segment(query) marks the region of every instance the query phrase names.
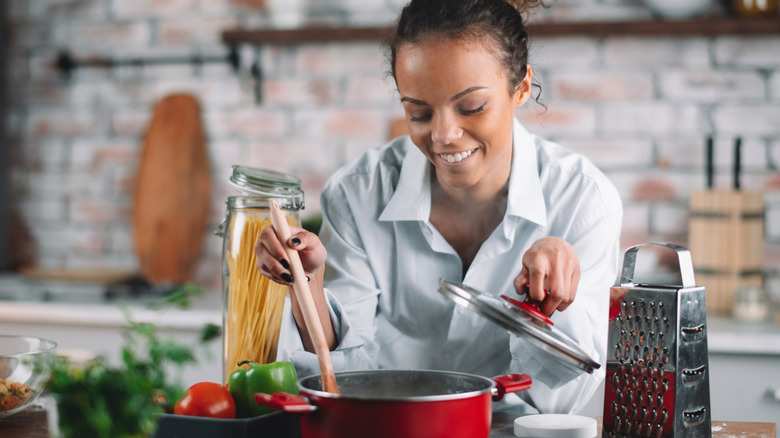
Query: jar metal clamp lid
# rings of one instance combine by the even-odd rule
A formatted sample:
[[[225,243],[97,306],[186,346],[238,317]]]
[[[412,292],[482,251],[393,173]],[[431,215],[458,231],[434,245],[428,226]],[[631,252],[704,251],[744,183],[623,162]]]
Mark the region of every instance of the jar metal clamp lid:
[[[227,197],[227,209],[257,208],[264,209],[270,208],[270,200],[275,200],[283,210],[301,210],[305,208],[304,193],[301,189],[301,179],[296,176],[267,169],[263,169],[244,166],[234,165],[229,181],[241,195]],[[223,235],[227,220],[218,227],[214,234]]]

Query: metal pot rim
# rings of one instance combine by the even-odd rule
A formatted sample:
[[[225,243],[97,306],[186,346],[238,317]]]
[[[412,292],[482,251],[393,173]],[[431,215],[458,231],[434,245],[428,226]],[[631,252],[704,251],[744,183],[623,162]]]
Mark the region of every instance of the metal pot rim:
[[[352,371],[335,373],[337,382],[340,377],[346,378],[363,374],[378,375],[389,375],[399,373],[405,373],[439,375],[444,375],[470,379],[484,382],[485,387],[481,389],[450,394],[442,394],[418,396],[380,396],[336,394],[306,387],[303,382],[320,380],[320,374],[305,377],[298,379],[297,385],[302,395],[326,399],[387,402],[427,402],[466,399],[492,392],[497,385],[493,379],[478,375],[460,372],[439,370],[408,370],[386,369]]]

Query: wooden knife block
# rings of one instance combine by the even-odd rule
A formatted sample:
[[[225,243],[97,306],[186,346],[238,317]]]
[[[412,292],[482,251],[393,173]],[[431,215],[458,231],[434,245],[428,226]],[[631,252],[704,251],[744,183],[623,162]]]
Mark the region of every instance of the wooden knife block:
[[[693,193],[690,199],[689,245],[695,270],[696,283],[706,287],[706,307],[708,312],[723,314],[730,314],[733,308],[737,289],[743,286],[763,286],[762,266],[763,262],[764,228],[764,203],[763,194],[738,191],[708,190]]]

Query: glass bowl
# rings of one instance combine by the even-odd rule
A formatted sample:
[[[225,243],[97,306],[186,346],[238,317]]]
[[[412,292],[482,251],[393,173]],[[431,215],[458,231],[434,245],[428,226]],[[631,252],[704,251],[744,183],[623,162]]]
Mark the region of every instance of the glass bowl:
[[[57,343],[49,340],[35,337],[0,335],[0,418],[7,417],[23,410],[38,397],[43,390],[50,376],[52,367],[56,354]]]

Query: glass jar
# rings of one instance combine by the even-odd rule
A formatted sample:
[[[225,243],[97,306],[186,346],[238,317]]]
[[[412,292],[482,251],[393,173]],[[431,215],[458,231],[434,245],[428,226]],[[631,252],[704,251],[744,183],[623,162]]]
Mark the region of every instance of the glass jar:
[[[759,286],[743,285],[736,289],[733,313],[734,317],[738,320],[746,322],[760,322],[765,320],[769,313],[769,304],[763,288]]]
[[[237,362],[249,359],[262,364],[275,361],[284,302],[287,292],[287,286],[274,283],[257,270],[254,248],[261,230],[271,224],[270,213],[270,201],[275,200],[292,226],[299,226],[299,211],[304,208],[304,195],[300,187],[300,179],[291,175],[268,170],[234,165],[230,181],[241,195],[228,197],[226,218],[217,231],[223,238],[223,277],[222,281],[223,297],[223,382],[227,382],[229,375],[238,368]]]
[[[778,13],[778,8],[779,0],[733,0],[733,6],[735,11],[739,16],[748,17],[777,17]]]

